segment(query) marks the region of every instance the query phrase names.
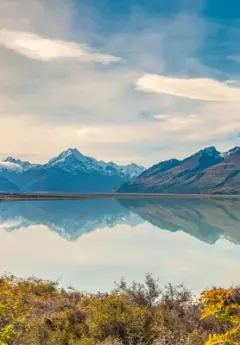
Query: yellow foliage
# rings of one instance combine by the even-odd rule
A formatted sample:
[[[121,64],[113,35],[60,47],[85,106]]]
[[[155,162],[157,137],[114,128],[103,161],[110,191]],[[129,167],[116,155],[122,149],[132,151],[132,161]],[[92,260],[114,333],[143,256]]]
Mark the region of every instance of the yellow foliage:
[[[201,297],[201,301],[203,304],[202,316],[200,317],[203,319],[213,316],[218,320],[227,322],[229,326],[229,330],[223,333],[217,334],[215,333],[209,336],[209,338],[205,345],[216,345],[220,344],[227,345],[239,345],[240,341],[240,289],[233,289],[235,288],[227,289],[220,288],[208,291],[204,291]]]
[[[140,285],[134,285],[133,289],[123,284],[124,289],[115,290],[109,294],[84,294],[74,291],[60,289],[56,283],[40,280],[33,278],[25,280],[18,279],[12,276],[2,276],[0,280],[0,345],[57,345],[118,345],[123,344],[130,345],[163,344],[167,343],[181,345],[240,345],[240,289],[215,289],[202,292],[200,301],[194,301],[191,296],[171,287],[162,298],[156,299],[156,293],[151,294]]]
[[[93,296],[84,298],[79,303],[78,307],[87,313],[87,323],[89,327],[89,330],[92,336],[97,339],[102,340],[110,336],[114,336],[124,338],[135,336],[139,338],[144,337],[144,331],[146,331],[146,323],[147,315],[149,312],[146,307],[139,306],[130,299],[125,296],[114,294],[116,295],[110,295],[103,299]]]

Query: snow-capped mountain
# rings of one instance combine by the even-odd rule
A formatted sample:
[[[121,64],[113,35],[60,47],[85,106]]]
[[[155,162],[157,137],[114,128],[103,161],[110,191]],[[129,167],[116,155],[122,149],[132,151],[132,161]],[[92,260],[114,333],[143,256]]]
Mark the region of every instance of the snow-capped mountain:
[[[143,166],[138,165],[134,163],[132,163],[128,165],[121,165],[120,168],[121,168],[123,173],[125,173],[129,175],[131,179],[138,176],[143,172],[146,170]]]
[[[45,166],[46,168],[50,168],[55,167],[61,168],[67,171],[82,170],[90,171],[93,170],[97,170],[99,169],[99,165],[97,161],[93,158],[85,156],[82,154],[76,149],[71,149],[71,148],[65,151],[64,151],[59,155],[58,156],[51,159],[49,161]]]
[[[99,172],[105,175],[113,176],[114,175],[119,175],[124,176],[127,178],[131,178],[137,176],[145,170],[145,168],[134,163],[127,165],[117,165],[116,163],[110,162],[99,161],[91,157],[86,156],[81,153],[75,148],[71,149],[64,151],[58,156],[51,159],[45,166],[48,169],[54,167],[60,168],[66,171],[73,172],[79,171],[92,172]]]
[[[128,165],[118,165],[112,162],[99,161],[91,157],[86,156],[81,153],[75,148],[64,151],[57,156],[51,159],[45,164],[34,164],[11,157],[9,157],[0,162],[0,177],[5,178],[0,187],[0,191],[8,191],[8,185],[11,185],[11,192],[15,189],[22,191],[37,191],[74,192],[108,192],[117,189],[125,182],[143,172],[145,168],[133,163]]]
[[[10,156],[6,158],[1,162],[0,163],[0,167],[2,166],[9,170],[13,170],[19,172],[23,172],[28,170],[39,165],[35,164],[33,164],[27,161],[23,161],[19,159],[16,159]]]

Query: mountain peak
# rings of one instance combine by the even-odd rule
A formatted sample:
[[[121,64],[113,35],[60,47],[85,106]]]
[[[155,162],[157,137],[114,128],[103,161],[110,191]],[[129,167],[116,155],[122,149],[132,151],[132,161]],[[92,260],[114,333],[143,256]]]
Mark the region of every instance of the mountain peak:
[[[240,153],[240,146],[237,146],[228,151],[228,153],[232,154],[239,153]]]
[[[222,153],[222,155],[224,158],[229,157],[236,154],[240,154],[240,147],[238,146],[235,147],[226,152]]]
[[[139,168],[145,170],[147,169],[143,166],[139,165],[135,163],[130,163],[126,165],[126,167],[133,168]]]
[[[58,164],[63,163],[67,160],[67,161],[72,160],[80,161],[84,161],[87,157],[82,154],[75,148],[70,148],[62,152],[57,156],[49,160],[48,165],[54,165]]]
[[[106,176],[120,176],[124,176],[129,179],[138,175],[146,169],[133,163],[125,166],[121,165],[117,165],[116,163],[110,162],[99,161],[91,157],[84,155],[75,148],[69,148],[61,153],[56,157],[51,159],[45,166],[46,169],[56,167],[66,171],[75,173],[80,172],[97,173]]]
[[[86,157],[76,148],[70,148],[62,152],[59,156],[64,157],[73,156],[77,159],[82,159],[80,158]]]
[[[185,161],[189,161],[189,160],[201,157],[201,159],[208,159],[208,160],[212,158],[216,158],[218,159],[221,155],[221,153],[213,146],[209,146],[211,147],[206,147],[202,149],[191,155],[183,160],[183,162]]]
[[[27,161],[23,161],[19,159],[17,159],[11,156],[9,156],[2,161],[7,164],[11,164],[12,168],[14,165],[17,169],[17,166],[19,169],[23,169],[24,171],[30,169],[32,167],[36,166],[36,165],[31,163]]]
[[[73,154],[80,153],[78,149],[76,148],[69,148],[66,150],[62,152],[64,152],[68,154]]]
[[[209,146],[211,147],[207,147],[201,150],[200,152],[201,152],[208,155],[209,156],[213,156],[218,155],[221,153],[213,146]]]
[[[17,163],[21,160],[19,160],[14,158],[10,156],[6,157],[8,158],[3,159],[4,162]]]

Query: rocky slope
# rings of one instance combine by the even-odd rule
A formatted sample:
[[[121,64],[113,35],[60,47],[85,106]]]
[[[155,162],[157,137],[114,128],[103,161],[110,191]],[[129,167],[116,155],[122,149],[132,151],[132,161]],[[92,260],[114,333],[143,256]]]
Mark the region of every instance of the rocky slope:
[[[119,190],[119,192],[134,193],[142,193],[146,192],[151,193],[205,193],[218,194],[216,193],[227,194],[240,194],[240,147],[237,147],[225,153],[220,153],[213,146],[199,151],[193,155],[182,160],[173,159],[168,161],[160,162],[144,172],[139,176],[125,183]]]

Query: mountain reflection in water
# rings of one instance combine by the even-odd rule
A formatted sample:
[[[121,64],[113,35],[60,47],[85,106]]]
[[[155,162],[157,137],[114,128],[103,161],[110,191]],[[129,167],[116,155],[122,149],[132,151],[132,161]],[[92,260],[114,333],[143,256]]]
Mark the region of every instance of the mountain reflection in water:
[[[240,201],[236,200],[224,200],[180,199],[131,199],[127,200],[124,200],[120,203],[146,220],[159,228],[174,232],[180,230],[199,239],[200,240],[213,245],[218,239],[223,238],[235,243],[236,244],[240,244]]]
[[[54,201],[9,202],[0,204],[0,222],[6,231],[14,231],[34,225],[45,225],[63,237],[69,240],[75,240],[84,233],[88,233],[98,229],[109,227],[113,229],[116,225],[127,224],[131,226],[135,226],[146,221],[159,228],[173,232],[180,230],[206,243],[213,244],[220,238],[226,239],[236,244],[240,244],[240,201],[236,200],[226,200],[168,199],[130,199],[110,200],[102,199],[104,200]]]

